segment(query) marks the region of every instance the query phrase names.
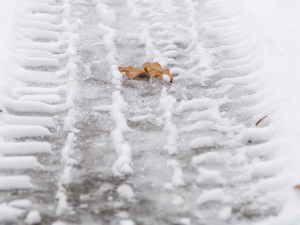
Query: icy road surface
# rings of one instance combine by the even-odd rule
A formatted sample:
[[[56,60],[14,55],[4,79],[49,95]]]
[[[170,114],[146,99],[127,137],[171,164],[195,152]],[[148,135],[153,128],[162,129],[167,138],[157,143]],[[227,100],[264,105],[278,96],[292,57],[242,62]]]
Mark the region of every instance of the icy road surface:
[[[226,224],[300,225],[300,192],[293,187],[300,183],[299,170],[299,90],[299,37],[300,5],[299,1],[265,0],[152,0],[0,0],[0,224],[91,225],[222,225]],[[169,68],[175,80],[170,84],[158,78],[130,80],[118,70],[118,66],[142,67],[144,62],[159,62],[165,70]]]

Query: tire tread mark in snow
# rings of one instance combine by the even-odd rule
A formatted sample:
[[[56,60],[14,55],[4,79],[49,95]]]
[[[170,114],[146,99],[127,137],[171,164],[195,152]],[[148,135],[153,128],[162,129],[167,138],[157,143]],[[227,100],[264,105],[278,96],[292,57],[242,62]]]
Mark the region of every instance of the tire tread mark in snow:
[[[23,192],[18,198],[27,198],[35,203],[39,203],[41,212],[53,218],[57,215],[53,209],[56,204],[55,200],[51,197],[55,191],[56,175],[61,172],[56,150],[61,147],[67,133],[70,132],[66,145],[61,154],[62,162],[65,166],[63,174],[58,182],[59,189],[57,197],[59,201],[58,207],[62,208],[63,193],[61,184],[69,183],[70,165],[75,162],[69,158],[71,142],[72,134],[75,130],[74,125],[75,115],[72,110],[76,89],[76,65],[71,61],[74,57],[76,37],[73,33],[74,27],[78,27],[81,23],[75,22],[71,26],[65,18],[60,24],[60,16],[64,17],[68,14],[62,11],[69,10],[67,5],[59,4],[54,1],[24,1],[20,6],[16,15],[16,23],[14,29],[14,33],[17,38],[13,42],[11,55],[15,65],[7,72],[25,87],[18,87],[12,90],[13,95],[0,98],[2,110],[0,119],[2,124],[0,134],[3,138],[0,143],[0,154],[4,155],[1,159],[1,170],[7,176],[1,176],[1,185],[0,190],[5,190],[11,194],[4,198],[9,201],[16,198],[13,193],[19,190]],[[64,69],[56,72],[49,72],[60,66],[60,60],[66,61],[67,57],[69,61]],[[38,38],[53,40],[57,42],[38,42]],[[69,110],[63,129],[62,116]],[[67,46],[64,54],[60,52]],[[48,170],[54,166],[58,166],[58,168]],[[54,146],[55,155],[53,154],[52,146]],[[44,194],[39,193],[42,189]],[[50,115],[46,118],[44,114]],[[32,188],[32,191],[25,191]],[[40,102],[49,102],[50,104]],[[51,136],[46,138],[42,136]]]

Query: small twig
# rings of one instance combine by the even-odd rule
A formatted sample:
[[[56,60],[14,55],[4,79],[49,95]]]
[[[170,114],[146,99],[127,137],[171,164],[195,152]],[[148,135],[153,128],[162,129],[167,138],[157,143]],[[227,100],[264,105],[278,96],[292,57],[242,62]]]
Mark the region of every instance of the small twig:
[[[255,125],[258,126],[261,121],[262,123],[262,119],[263,121],[268,115],[264,117],[259,120]]]

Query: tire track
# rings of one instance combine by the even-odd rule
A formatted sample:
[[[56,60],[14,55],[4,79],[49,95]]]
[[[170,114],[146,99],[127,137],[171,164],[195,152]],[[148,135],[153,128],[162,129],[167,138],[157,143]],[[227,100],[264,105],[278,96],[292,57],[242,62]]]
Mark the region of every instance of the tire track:
[[[63,170],[59,177],[57,218],[73,223],[140,224],[250,224],[276,212],[276,205],[265,205],[262,210],[256,197],[267,191],[269,183],[259,180],[263,176],[272,176],[272,172],[258,173],[265,166],[274,166],[263,160],[276,146],[276,142],[268,142],[272,135],[266,123],[254,128],[254,123],[264,116],[262,110],[266,104],[255,104],[265,94],[257,89],[261,84],[256,70],[259,66],[259,52],[240,3],[232,0],[221,1],[211,0],[205,2],[168,0],[151,2],[132,0],[122,2],[117,1],[74,1],[63,5],[68,20],[72,20],[71,11],[84,20],[84,26],[78,30],[82,38],[78,44],[78,57],[75,53],[75,36],[67,52],[71,60],[66,68],[58,72],[22,71],[15,72],[14,76],[27,82],[37,81],[47,83],[51,82],[55,88],[41,89],[17,88],[17,92],[25,94],[20,100],[27,101],[22,105],[17,100],[3,99],[4,104],[21,111],[25,104],[33,111],[38,107],[43,112],[58,113],[69,110],[64,122],[60,121],[61,129],[69,133],[66,141],[61,141],[60,145]],[[30,43],[28,48],[48,50],[58,53],[60,47],[66,43],[65,39],[74,36],[66,33],[60,40],[57,30],[64,27],[72,30],[79,26],[79,21],[67,27],[67,20],[57,25],[54,18],[43,15],[38,20],[54,24],[29,23],[25,26],[46,26],[49,32],[36,32],[35,36],[21,29],[28,37],[43,38],[47,36],[57,40],[53,42]],[[118,72],[118,66],[140,66],[146,61],[158,62],[165,68],[169,68],[175,79],[173,85],[165,84],[158,79],[142,80],[130,80]],[[17,50],[21,54],[26,54],[30,57],[40,55],[51,59],[46,62],[55,66],[65,54],[49,54]],[[38,125],[53,126],[52,119],[35,120],[25,117]],[[77,109],[71,109],[77,88],[77,74],[79,78],[80,92],[75,102]],[[59,102],[59,97],[67,102],[63,104],[49,105],[48,101]],[[40,167],[32,157],[23,162]],[[27,59],[28,65],[46,63],[42,60],[35,61]],[[34,132],[47,132],[46,130],[26,127]],[[60,10],[63,8],[46,6],[47,10]],[[28,92],[41,95],[28,97]],[[33,148],[49,146],[41,143]],[[77,148],[73,157],[77,163],[69,155]],[[43,101],[37,105],[29,101]],[[25,19],[33,16],[20,14]],[[61,97],[62,92],[72,97]],[[2,143],[5,147],[9,149],[9,143]],[[68,87],[62,85],[69,80]],[[20,147],[15,149],[18,154]]]
[[[61,171],[58,150],[63,147],[63,143],[67,134],[75,120],[73,111],[74,85],[76,86],[76,76],[75,65],[72,60],[76,51],[75,44],[76,36],[72,34],[79,22],[70,25],[67,19],[59,19],[67,15],[68,5],[49,0],[23,1],[16,6],[17,10],[10,57],[12,59],[10,69],[5,73],[15,80],[15,85],[11,89],[11,94],[1,98],[1,141],[0,153],[5,156],[1,158],[2,162],[1,173],[6,176],[1,176],[1,190],[5,191],[1,197],[1,202],[9,202],[9,204],[2,203],[1,214],[9,213],[7,217],[1,218],[1,222],[14,222],[21,224],[24,219],[26,223],[41,222],[45,224],[51,223],[56,217],[55,212],[56,202],[54,196],[56,189],[54,184],[59,183],[59,190],[63,189],[61,180],[71,168],[65,168],[64,173],[59,182],[56,178]],[[63,122],[63,117],[69,109],[68,117]],[[63,160],[67,150],[63,150],[61,155]],[[72,116],[73,123],[69,121]],[[20,221],[15,220],[20,216]],[[61,198],[58,204],[61,205]],[[67,164],[70,162],[62,162]]]
[[[229,147],[235,150],[230,155],[225,164],[227,172],[225,175],[227,178],[227,191],[231,196],[235,196],[235,201],[231,201],[230,205],[221,210],[218,215],[221,220],[242,223],[250,223],[261,220],[267,216],[276,214],[277,210],[277,206],[271,203],[267,204],[256,198],[262,194],[262,190],[266,191],[267,183],[261,184],[265,181],[260,181],[261,177],[273,175],[266,172],[258,172],[263,168],[268,171],[268,162],[261,158],[264,154],[265,146],[270,146],[273,144],[269,141],[273,134],[266,122],[261,128],[254,125],[259,119],[265,116],[261,104],[257,104],[264,95],[264,90],[260,88],[261,84],[259,73],[260,50],[257,47],[257,41],[251,33],[251,28],[248,23],[245,15],[243,11],[243,5],[236,1],[207,1],[205,4],[206,19],[205,36],[209,37],[210,53],[215,54],[224,59],[218,64],[219,71],[216,77],[226,76],[228,78],[222,78],[217,81],[216,85],[221,87],[227,91],[233,100],[228,107],[227,113],[233,119],[234,123],[241,124],[229,129],[233,132],[232,141]],[[194,162],[203,162],[203,155],[195,158]],[[207,158],[207,160],[213,159],[218,162],[222,158],[212,155],[212,158]],[[203,199],[208,193],[203,193],[198,199]],[[256,149],[262,149],[261,154],[257,155]],[[241,110],[235,111],[237,107]],[[219,179],[217,174],[216,179]],[[242,96],[238,98],[235,96]]]

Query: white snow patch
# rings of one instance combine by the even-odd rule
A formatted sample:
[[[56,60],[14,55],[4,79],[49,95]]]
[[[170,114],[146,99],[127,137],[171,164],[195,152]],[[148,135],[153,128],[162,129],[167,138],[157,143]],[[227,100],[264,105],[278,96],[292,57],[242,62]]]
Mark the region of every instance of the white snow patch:
[[[167,94],[166,88],[165,86],[162,90],[158,108],[157,107],[157,111],[163,111],[163,115],[161,117],[164,121],[164,128],[168,133],[167,139],[167,143],[164,147],[165,151],[166,149],[170,155],[173,155],[178,153],[177,148],[177,140],[176,142],[177,134],[177,130],[176,126],[172,123],[172,119],[173,107],[176,102],[176,99],[171,96]]]
[[[182,218],[179,220],[179,224],[182,225],[191,225],[191,219],[189,218]]]
[[[176,187],[180,186],[184,186],[185,184],[184,180],[183,179],[183,172],[181,168],[179,163],[174,159],[170,159],[172,160],[168,160],[167,165],[167,166],[172,167],[174,171],[173,174],[172,181],[172,185]]]
[[[63,130],[66,131],[73,131],[75,130],[74,126],[76,122],[76,118],[75,109],[70,109],[68,112],[68,114],[66,118],[64,120],[64,126]]]
[[[60,103],[61,101],[61,97],[59,95],[55,94],[45,94],[41,95],[37,94],[35,95],[24,95],[22,96],[17,100],[22,101],[32,101],[37,102],[54,103]]]
[[[197,200],[197,204],[201,204],[212,201],[215,202],[229,202],[233,199],[232,198],[224,193],[223,189],[219,188],[215,188],[215,189],[208,190],[204,190]]]
[[[56,221],[51,224],[52,225],[67,225],[65,222],[61,221]]]
[[[30,224],[35,224],[40,223],[42,218],[41,217],[40,212],[36,210],[33,210],[29,212],[26,217],[25,222],[25,223]]]
[[[135,225],[135,222],[129,219],[125,219],[127,220],[121,220],[119,224],[120,225]]]
[[[220,212],[219,210],[218,217],[221,221],[222,220],[227,220],[231,217],[232,213],[232,208],[230,207],[227,207],[223,208]]]
[[[40,169],[45,168],[36,160],[38,159],[34,156],[16,156],[12,157],[0,157],[0,169]]]
[[[185,200],[182,196],[177,194],[173,194],[172,204],[175,205],[180,206],[178,205],[182,205],[185,201]]]
[[[73,154],[74,144],[74,133],[69,133],[67,139],[67,140],[64,147],[61,152],[61,162],[65,164],[70,165],[77,163],[77,161],[76,160],[71,158],[71,157],[69,156]]]
[[[7,177],[1,176],[0,179],[0,190],[21,189],[30,189],[34,187],[31,183],[30,181],[31,179],[29,176],[25,175],[19,175],[17,176],[5,176]]]
[[[148,122],[150,123],[158,125],[156,126],[161,126],[163,124],[163,120],[159,117],[155,117],[157,116],[153,114],[149,114],[145,115],[137,116],[131,118],[130,120],[133,122]]]
[[[197,183],[212,182],[218,184],[225,184],[227,183],[223,177],[221,175],[220,171],[216,171],[210,170],[204,168],[200,168],[198,169],[199,173],[198,177],[196,179]]]
[[[110,112],[112,108],[112,106],[110,105],[102,105],[98,106],[94,106],[93,109],[99,111]]]
[[[118,193],[121,197],[126,199],[130,201],[133,200],[133,199],[135,195],[132,189],[129,185],[125,184],[123,184],[119,186],[117,190]]]
[[[32,206],[31,200],[30,202],[28,199],[16,199],[18,200],[14,200],[8,203],[10,204],[7,205],[14,207],[24,208],[28,208]]]
[[[179,112],[183,112],[189,110],[201,110],[214,108],[218,108],[218,104],[214,101],[211,99],[207,99],[203,98],[201,99],[196,99],[187,101],[183,100],[182,100],[179,106],[176,111]]]
[[[193,149],[195,149],[207,147],[211,147],[216,143],[216,139],[213,137],[199,137],[201,138],[197,138],[193,140],[189,143],[189,147]]]
[[[163,81],[166,83],[170,83],[170,77],[168,75],[164,75],[163,73],[162,77],[163,75]]]
[[[52,154],[52,149],[49,143],[45,142],[20,142],[16,143],[8,142],[0,142],[0,154],[7,155],[31,154],[38,153]]]
[[[25,211],[20,209],[14,208],[10,206],[9,207],[6,203],[2,203],[1,205],[0,203],[0,222],[17,222],[17,218],[24,214],[25,212]]]
[[[198,156],[194,156],[192,159],[192,165],[195,166],[198,164],[203,163],[217,163],[223,160],[222,159],[222,158],[220,154],[216,152],[207,152],[205,153],[204,153]]]

